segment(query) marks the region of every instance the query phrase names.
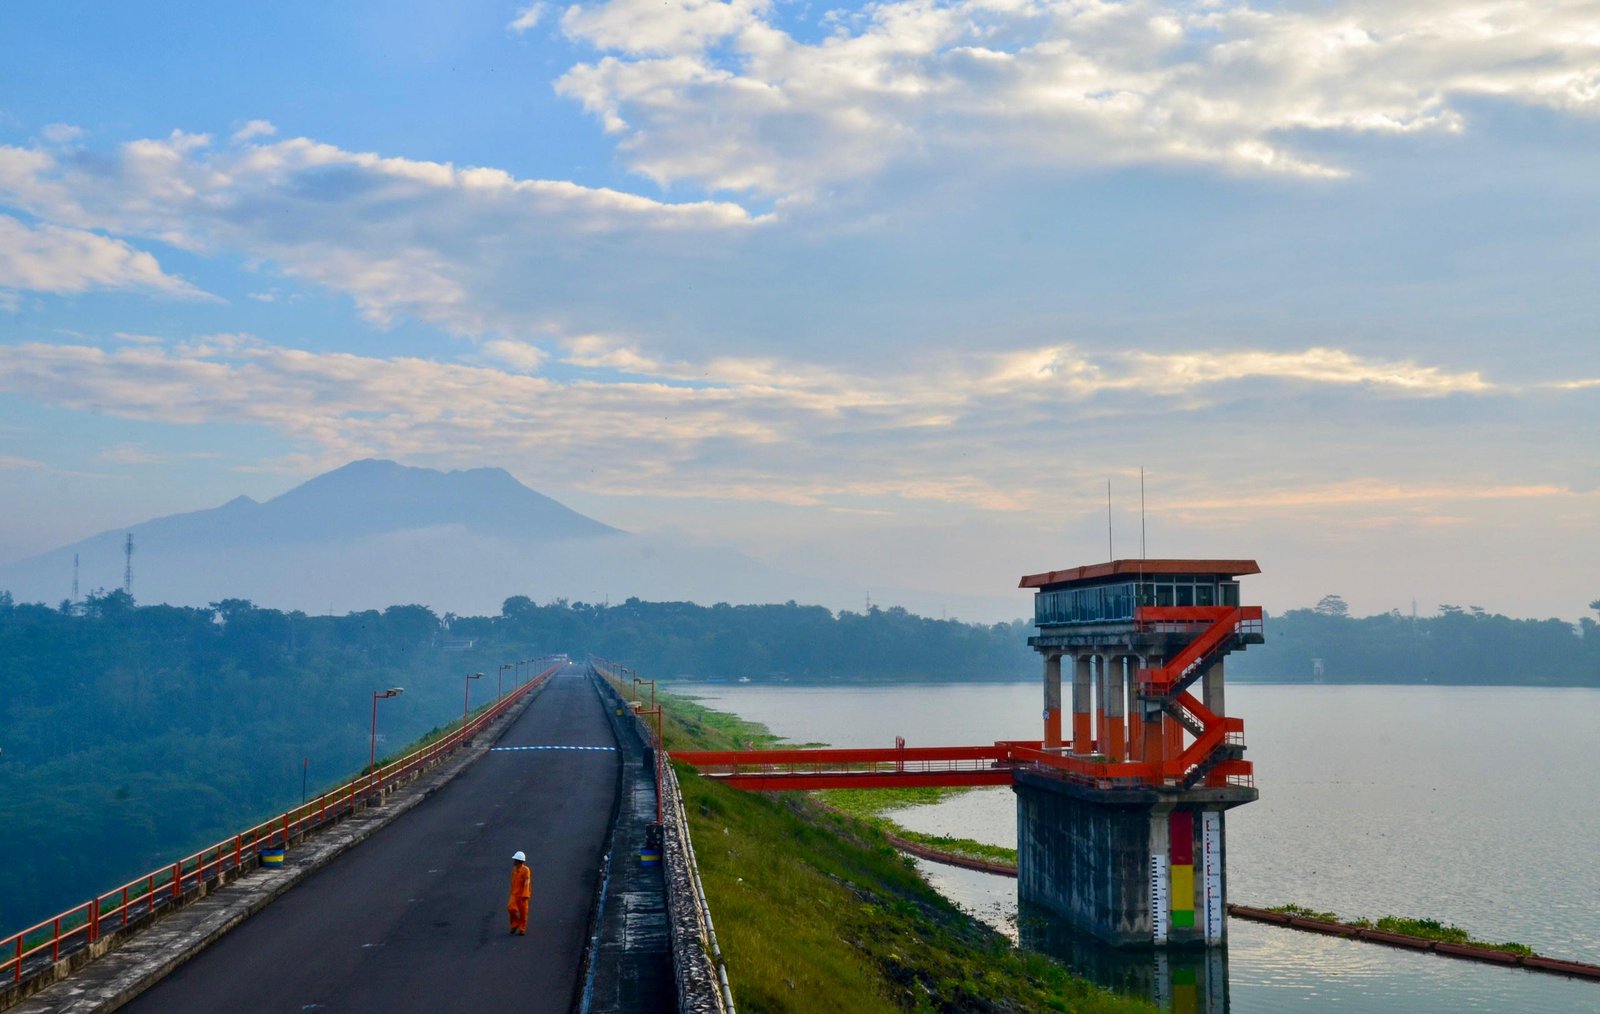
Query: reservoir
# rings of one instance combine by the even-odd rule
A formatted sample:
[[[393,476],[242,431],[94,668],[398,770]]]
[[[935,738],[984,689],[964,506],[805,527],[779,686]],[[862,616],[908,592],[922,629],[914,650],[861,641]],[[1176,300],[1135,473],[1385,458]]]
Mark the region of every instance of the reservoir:
[[[1229,685],[1229,712],[1241,717],[1261,799],[1228,812],[1229,901],[1265,907],[1291,902],[1347,918],[1401,915],[1451,922],[1483,940],[1521,942],[1551,956],[1600,963],[1600,691],[1587,689],[1235,683]],[[1223,969],[1213,965],[1209,1009],[1236,1011],[1600,1011],[1600,984],[1481,965],[1231,919]],[[861,685],[679,683],[664,687],[759,723],[790,740],[848,747],[891,746],[897,734],[913,746],[984,744],[998,740],[1037,738],[1041,689],[1037,682]],[[975,790],[937,804],[890,814],[909,828],[1015,846],[1015,802],[1009,788]],[[926,875],[946,894],[1015,939],[1019,935],[1014,880],[921,862]],[[1101,954],[1059,940],[1024,914],[1022,937],[1052,940],[1051,950],[1092,977],[1138,991],[1154,974],[1105,969]],[[1164,984],[1154,995],[1170,1000]]]

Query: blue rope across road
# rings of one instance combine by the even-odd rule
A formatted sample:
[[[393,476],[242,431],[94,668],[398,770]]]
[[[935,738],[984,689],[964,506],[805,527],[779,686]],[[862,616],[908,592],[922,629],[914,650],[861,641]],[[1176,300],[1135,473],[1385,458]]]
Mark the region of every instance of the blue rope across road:
[[[541,750],[603,751],[615,751],[615,746],[573,746],[551,745],[537,745],[535,746],[504,746],[490,748],[494,752],[526,751]]]

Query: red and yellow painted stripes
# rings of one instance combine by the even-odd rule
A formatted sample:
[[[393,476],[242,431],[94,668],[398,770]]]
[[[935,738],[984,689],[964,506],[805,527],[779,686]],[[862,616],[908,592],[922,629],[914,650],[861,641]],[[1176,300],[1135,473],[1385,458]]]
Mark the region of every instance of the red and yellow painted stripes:
[[[1194,813],[1180,810],[1170,814],[1169,821],[1170,888],[1171,926],[1175,928],[1194,928],[1195,922],[1194,848]]]

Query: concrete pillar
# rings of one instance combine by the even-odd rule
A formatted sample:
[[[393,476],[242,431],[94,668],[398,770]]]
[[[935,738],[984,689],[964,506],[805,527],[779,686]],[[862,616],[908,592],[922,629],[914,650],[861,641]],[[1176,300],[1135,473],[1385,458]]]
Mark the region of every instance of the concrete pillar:
[[[1096,753],[1109,756],[1108,693],[1109,681],[1109,666],[1108,655],[1096,655],[1094,678],[1094,740]]]
[[[1092,752],[1091,696],[1092,668],[1093,655],[1081,654],[1074,658],[1073,707],[1073,753],[1086,755]]]
[[[1106,736],[1102,743],[1102,751],[1113,762],[1121,762],[1125,756],[1125,675],[1124,657],[1118,653],[1102,657],[1104,673]]]
[[[1165,727],[1167,720],[1164,712],[1154,707],[1149,699],[1143,699],[1141,709],[1141,732],[1142,758],[1146,763],[1160,764],[1164,759],[1167,742]],[[1160,659],[1150,658],[1145,661],[1145,668],[1157,668],[1160,664]]]
[[[1044,722],[1043,745],[1046,749],[1059,748],[1062,744],[1061,689],[1061,654],[1053,652],[1045,653],[1044,690]]]
[[[1137,670],[1145,666],[1145,660],[1136,656],[1129,659],[1130,670],[1128,680],[1128,750],[1130,761],[1139,762],[1143,760],[1143,701],[1138,692]]]
[[[1125,693],[1126,735],[1127,741],[1125,755],[1128,759],[1138,760],[1139,756],[1137,733],[1140,723],[1140,707],[1137,682],[1137,670],[1141,664],[1138,656],[1126,656]]]
[[[1224,659],[1219,657],[1202,676],[1202,702],[1207,709],[1219,716],[1225,715],[1224,704]]]

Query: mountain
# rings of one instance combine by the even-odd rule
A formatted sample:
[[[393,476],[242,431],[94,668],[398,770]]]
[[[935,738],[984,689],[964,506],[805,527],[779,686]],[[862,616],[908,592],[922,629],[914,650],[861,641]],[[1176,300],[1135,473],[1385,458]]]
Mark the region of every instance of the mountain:
[[[508,596],[596,602],[634,598],[715,603],[801,601],[856,608],[861,590],[786,575],[728,548],[690,544],[678,538],[632,535],[585,516],[523,485],[503,469],[485,468],[445,472],[372,459],[347,464],[262,503],[242,496],[214,508],[164,517],[107,532],[30,559],[0,567],[0,587],[22,601],[59,602],[70,595],[74,554],[81,559],[80,586],[84,592],[122,587],[125,536],[134,536],[132,595],[140,602],[202,605],[225,598],[249,599],[259,605],[318,614],[418,603],[442,613],[495,614]],[[947,605],[966,615],[997,619],[995,601],[873,589],[878,600],[933,612]]]

